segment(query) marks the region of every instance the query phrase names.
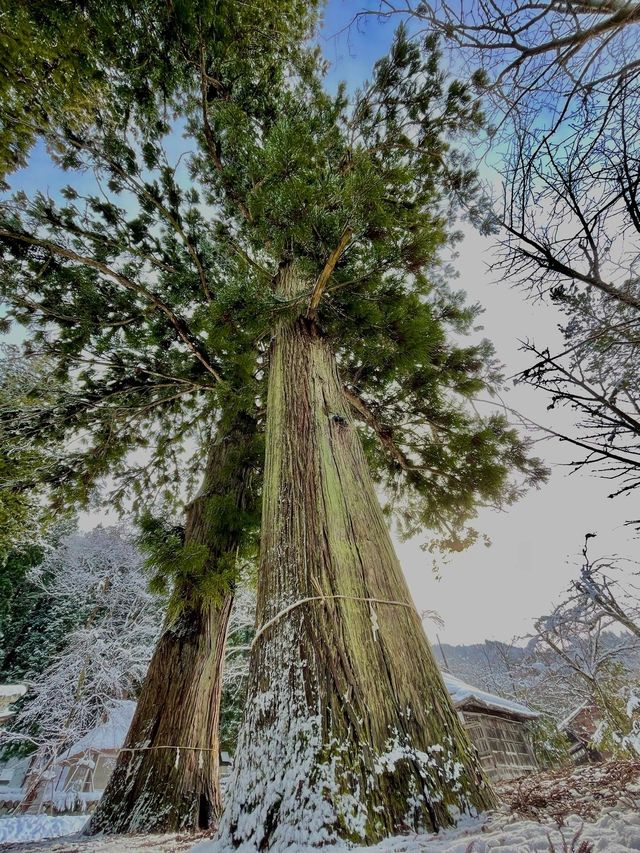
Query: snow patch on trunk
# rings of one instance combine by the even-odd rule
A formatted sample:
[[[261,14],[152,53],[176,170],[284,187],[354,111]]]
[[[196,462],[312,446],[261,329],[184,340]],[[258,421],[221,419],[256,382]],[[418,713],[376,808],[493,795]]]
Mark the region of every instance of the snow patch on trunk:
[[[330,722],[322,712],[318,696],[309,696],[314,688],[314,662],[297,657],[299,646],[294,625],[287,623],[280,626],[280,636],[263,650],[263,673],[280,673],[280,681],[271,683],[249,700],[236,754],[236,763],[230,780],[228,801],[219,830],[216,853],[229,850],[239,851],[303,849],[338,843],[340,835],[364,841],[385,810],[382,805],[375,805],[380,776],[396,774],[399,764],[404,763],[417,773],[409,782],[410,791],[404,823],[406,827],[421,827],[425,801],[432,804],[442,801],[443,781],[457,796],[466,813],[474,814],[462,784],[464,768],[454,757],[453,741],[435,745],[422,752],[396,731],[391,732],[384,751],[376,754],[369,745],[344,741],[332,735]]]

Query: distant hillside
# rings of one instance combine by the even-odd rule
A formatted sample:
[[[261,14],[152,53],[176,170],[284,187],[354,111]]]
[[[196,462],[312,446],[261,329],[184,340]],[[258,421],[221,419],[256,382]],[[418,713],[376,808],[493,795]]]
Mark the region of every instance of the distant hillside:
[[[581,693],[583,686],[574,674],[564,669],[552,654],[539,652],[532,641],[527,645],[516,645],[488,640],[483,643],[465,645],[433,644],[433,651],[440,666],[467,682],[499,695],[519,701],[541,710],[550,711],[560,719],[564,716],[585,698]],[[601,648],[607,650],[618,650],[616,657],[630,673],[636,673],[640,678],[640,648],[630,640],[630,635],[618,635],[607,631],[600,636]]]

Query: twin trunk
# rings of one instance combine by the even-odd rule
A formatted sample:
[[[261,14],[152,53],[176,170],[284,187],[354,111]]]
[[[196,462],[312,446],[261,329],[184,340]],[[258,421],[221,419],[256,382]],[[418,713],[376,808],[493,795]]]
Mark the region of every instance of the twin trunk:
[[[194,831],[214,826],[222,810],[219,783],[219,715],[226,634],[234,593],[230,589],[215,600],[199,600],[193,594],[184,596],[191,603],[182,606],[175,618],[168,620],[153,655],[129,732],[106,790],[85,832],[89,834],[105,833]],[[238,461],[247,441],[246,432],[238,427],[217,438],[210,448],[203,485],[197,497],[187,508],[185,544],[208,546],[208,556],[205,571],[215,573],[236,550],[238,543],[235,535],[219,536],[208,511],[212,497],[223,496],[231,501],[239,514],[244,510],[247,499],[248,468]],[[184,591],[177,588],[173,594],[178,600]]]
[[[401,831],[439,828],[453,822],[457,814],[491,807],[495,801],[445,689],[400,569],[343,392],[332,350],[313,323],[300,318],[280,325],[271,352],[256,639],[252,650],[249,695],[227,807],[219,834],[220,850],[244,845],[259,850],[332,843],[339,839],[371,843]],[[224,645],[232,595],[222,601],[183,610],[176,621],[167,626],[154,655],[129,735],[103,799],[91,820],[89,832],[174,831],[208,827],[218,812],[218,719]],[[229,488],[229,473],[217,478],[230,443],[218,442],[211,450],[204,489],[188,510],[187,539],[210,544],[212,567],[221,555],[220,543],[211,543],[203,507],[212,490]],[[290,299],[306,288],[290,264],[279,275],[280,294]],[[237,506],[244,501],[245,471],[237,465]]]
[[[256,637],[252,651],[248,701],[229,796],[219,835],[220,849],[246,846],[260,850],[322,844],[340,839],[371,843],[401,831],[438,828],[453,822],[456,814],[492,807],[495,800],[481,773],[477,759],[446,692],[399,565],[342,389],[334,354],[313,323],[302,318],[280,325],[271,350]],[[292,298],[309,287],[298,279],[294,265],[282,268],[278,283],[283,297]]]

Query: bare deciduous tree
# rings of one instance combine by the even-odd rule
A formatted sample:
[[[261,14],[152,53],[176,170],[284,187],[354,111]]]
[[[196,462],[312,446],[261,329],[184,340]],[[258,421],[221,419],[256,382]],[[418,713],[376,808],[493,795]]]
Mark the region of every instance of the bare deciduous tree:
[[[522,113],[524,109],[535,108],[534,99],[542,98],[547,112],[546,119],[550,127],[571,112],[576,97],[611,87],[619,77],[640,73],[640,59],[637,55],[638,25],[640,21],[640,4],[623,0],[549,0],[533,3],[517,0],[500,3],[475,0],[454,3],[449,0],[371,0],[358,11],[357,19],[372,15],[382,18],[399,16],[417,19],[429,31],[441,34],[460,60],[484,69],[490,76],[492,94],[503,101],[503,111]]]
[[[580,570],[580,577],[572,583],[577,599],[585,609],[589,608],[615,621],[635,637],[640,638],[640,587],[633,581],[640,575],[640,571],[633,572],[631,577],[625,580],[622,570],[623,564],[629,562],[616,556],[591,557],[588,550],[589,542],[594,534],[587,534],[582,552],[583,561]]]
[[[502,180],[502,198],[495,206],[495,225],[500,234],[501,252],[494,269],[533,295],[553,301],[569,318],[564,328],[566,351],[554,355],[542,345],[527,343],[536,363],[521,378],[551,395],[551,407],[564,403],[578,412],[577,430],[559,435],[581,450],[576,465],[601,463],[600,472],[621,482],[614,494],[625,493],[638,485],[640,404],[637,394],[640,376],[637,330],[640,323],[640,74],[640,3],[623,0],[570,0],[533,3],[514,0],[499,4],[482,0],[465,0],[458,5],[446,0],[371,0],[361,11],[358,19],[371,15],[411,19],[420,34],[425,30],[439,34],[454,62],[481,70],[487,90],[486,103],[490,124],[488,161],[498,167]]]

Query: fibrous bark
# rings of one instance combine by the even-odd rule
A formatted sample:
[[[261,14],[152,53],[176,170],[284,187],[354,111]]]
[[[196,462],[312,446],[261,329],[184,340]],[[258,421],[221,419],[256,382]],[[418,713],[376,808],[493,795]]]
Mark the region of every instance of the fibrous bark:
[[[180,606],[180,588],[173,591],[178,605],[177,613],[169,616],[152,658],[132,723],[112,776],[85,834],[108,833],[194,831],[214,827],[220,815],[221,803],[219,783],[219,731],[220,701],[227,628],[233,600],[233,591],[231,587],[213,600],[186,595],[187,604]],[[238,546],[237,537],[213,535],[207,508],[212,495],[228,495],[240,513],[246,504],[248,470],[243,464],[238,464],[239,448],[246,439],[245,433],[238,427],[211,443],[203,485],[198,495],[187,507],[185,545],[207,545],[208,553],[205,572],[216,573]]]
[[[395,554],[338,373],[334,353],[312,319],[300,318],[280,324],[271,349],[256,638],[252,650],[248,701],[227,805],[219,834],[220,848],[275,849],[347,840],[372,844],[387,836],[409,830],[436,830],[455,821],[456,814],[489,808],[495,801],[443,684]],[[280,271],[279,290],[288,300],[309,289],[291,264]]]

